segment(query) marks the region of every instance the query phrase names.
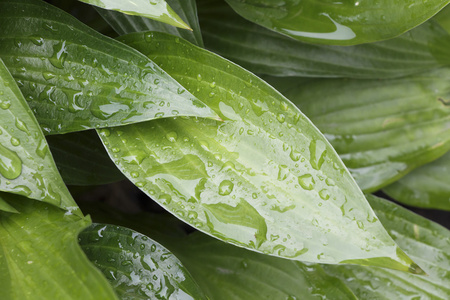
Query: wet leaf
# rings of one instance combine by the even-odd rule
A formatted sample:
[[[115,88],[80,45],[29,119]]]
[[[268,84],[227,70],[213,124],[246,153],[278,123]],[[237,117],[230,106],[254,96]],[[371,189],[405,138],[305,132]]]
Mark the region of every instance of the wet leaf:
[[[15,214],[0,211],[0,287],[2,299],[18,300],[63,299],[117,299],[111,287],[101,273],[90,263],[77,243],[77,234],[90,223],[90,219],[70,214],[54,206],[41,202],[31,200],[24,197],[1,192],[0,196],[10,203],[14,203],[14,207],[21,213]]]
[[[0,58],[0,178],[0,191],[5,191],[50,203],[75,212],[79,213],[77,205],[72,198],[58,172],[44,136],[34,116],[14,80]]]
[[[304,85],[297,84],[296,79],[290,79],[290,88],[286,88],[286,80],[282,80],[284,85],[283,89],[284,95],[293,101],[325,135],[336,150],[362,189],[366,191],[374,191],[397,180],[416,168],[440,157],[450,149],[450,106],[446,104],[450,96],[450,69],[444,68],[430,72],[399,79],[379,80],[360,80],[334,79],[309,81]]]
[[[76,185],[80,186],[91,185],[98,185],[110,183],[122,180],[125,178],[123,175],[112,162],[105,150],[95,131],[86,131],[82,132],[78,132],[62,135],[56,135],[47,137],[49,145],[57,166],[65,183],[69,185]]]
[[[1,195],[0,196],[0,211],[11,213],[20,213],[15,208],[4,199],[3,199]]]
[[[450,230],[390,202],[370,195],[368,199],[381,221],[390,234],[402,249],[416,261],[424,269],[428,276],[418,276],[392,270],[372,267],[323,265],[324,269],[332,276],[340,278],[351,288],[359,299],[440,299],[445,300],[450,298],[450,255],[448,251],[450,247]]]
[[[172,9],[164,0],[78,0],[104,9],[116,11],[126,14],[144,17],[185,29],[191,29]]]
[[[249,20],[263,26],[296,39],[313,43],[336,45],[353,45],[383,40],[395,37],[415,27],[430,18],[450,2],[446,1],[432,0],[426,2],[418,0],[405,0],[355,1],[336,2],[313,0],[302,1],[292,0],[225,0],[237,13]]]
[[[398,181],[384,188],[383,191],[391,197],[398,201],[408,205],[420,207],[446,210],[450,211],[450,152],[444,155],[444,156],[413,171]]]
[[[320,264],[313,264],[309,266],[302,263],[261,254],[250,251],[224,243],[197,232],[181,240],[173,240],[170,247],[186,266],[210,299],[220,300],[239,299],[253,300],[268,299],[357,299],[348,287],[340,280],[325,273]]]
[[[112,159],[129,179],[176,216],[200,230],[228,242],[260,252],[304,261],[338,263],[351,259],[364,264],[376,264],[413,272],[420,272],[392,241],[379,223],[358,187],[332,147],[308,119],[291,103],[267,84],[249,72],[220,57],[180,39],[163,33],[139,33],[126,36],[122,40],[148,55],[169,72],[192,93],[204,101],[218,113],[224,121],[189,118],[166,119],[99,131]],[[145,41],[149,35],[152,42]]]
[[[145,56],[123,44],[101,35],[66,13],[41,1],[33,0],[8,0],[0,2],[0,55],[16,80],[46,134],[61,133],[84,130],[101,126],[114,126],[143,121],[156,118],[180,115],[215,117],[215,114]]]
[[[450,46],[450,35],[434,21],[431,20],[396,38],[385,41],[346,47],[304,43],[269,30],[245,20],[237,14],[221,0],[211,1],[200,1],[199,10],[201,25],[206,47],[214,52],[224,56],[253,72],[278,76],[340,77],[361,78],[379,78],[398,77],[423,71],[450,64],[450,57],[447,50]]]
[[[133,230],[124,227],[102,224],[94,224],[80,234],[79,239],[82,248],[88,257],[105,275],[121,299],[206,299],[197,284],[179,260],[168,250],[148,237]]]
[[[98,9],[98,11],[103,18],[110,24],[119,35],[122,35],[135,32],[150,31],[166,32],[183,38],[199,46],[203,46],[203,42],[198,21],[196,1],[194,0],[167,0],[167,2],[174,10],[177,14],[181,16],[192,29],[192,31],[181,29],[159,22],[151,20],[147,18],[127,15],[110,10]]]

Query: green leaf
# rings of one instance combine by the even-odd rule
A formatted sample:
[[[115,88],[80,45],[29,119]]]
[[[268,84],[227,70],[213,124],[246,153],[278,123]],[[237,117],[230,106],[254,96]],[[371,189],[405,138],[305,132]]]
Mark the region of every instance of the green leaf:
[[[253,252],[224,243],[197,232],[181,240],[173,240],[170,247],[186,266],[210,299],[220,300],[239,299],[253,300],[266,299],[357,299],[348,287],[340,280],[325,273],[319,263],[309,266],[301,263]]]
[[[100,135],[111,157],[126,176],[145,192],[179,218],[204,232],[231,243],[265,253],[304,261],[339,263],[351,259],[360,259],[363,264],[379,264],[407,271],[414,264],[395,245],[381,226],[352,177],[326,139],[298,109],[280,94],[253,74],[216,55],[170,35],[155,32],[133,34],[123,37],[122,40],[148,55],[167,70],[191,92],[212,107],[224,121],[189,118],[166,119],[109,129],[100,130]]]
[[[12,213],[20,213],[15,208],[4,199],[2,198],[2,194],[0,194],[0,211]]]
[[[78,238],[82,248],[88,257],[107,277],[121,299],[206,299],[197,284],[179,260],[168,250],[158,243],[135,231],[124,227],[101,224],[94,224],[82,232]]]
[[[5,191],[50,203],[79,214],[78,208],[67,189],[58,172],[51,154],[48,149],[48,145],[38,123],[32,113],[10,73],[0,59],[0,174],[0,191]]]
[[[291,88],[286,87],[286,79],[279,79],[284,85],[284,95],[293,101],[312,121],[324,134],[339,154],[363,191],[374,191],[397,180],[415,168],[434,160],[446,153],[450,148],[450,106],[446,103],[450,97],[450,69],[446,68],[404,78],[384,80],[369,80],[325,79],[310,81],[300,86],[295,78],[289,80]]]
[[[433,21],[434,20],[442,26],[446,31],[450,33],[450,6],[446,6],[437,14],[433,17]]]
[[[200,101],[193,96],[149,59],[130,47],[99,34],[63,11],[37,0],[8,0],[0,2],[0,57],[3,58],[44,130],[48,134],[85,130],[102,126],[114,126],[143,121],[155,118],[182,115],[212,117],[217,116]]]
[[[2,193],[1,197],[12,203],[21,214],[13,214],[0,211],[0,287],[2,299],[18,300],[63,299],[117,299],[112,289],[101,273],[90,263],[77,243],[77,235],[85,227],[90,224],[90,219],[77,216],[66,212],[54,206],[15,195]]]
[[[381,42],[346,47],[310,44],[301,42],[269,30],[247,21],[238,15],[222,1],[202,1],[199,5],[199,14],[206,47],[214,52],[224,56],[253,72],[278,76],[342,77],[361,78],[381,78],[398,77],[415,73],[449,64],[450,60],[448,53],[450,46],[450,35],[437,24],[431,20],[404,34],[394,39]]]
[[[199,46],[203,47],[203,42],[198,21],[197,12],[197,8],[195,0],[167,0],[168,4],[172,7],[177,14],[180,15],[193,30],[192,31],[176,28],[175,27],[145,18],[137,16],[131,16],[108,10],[98,9],[98,11],[103,18],[110,24],[119,35],[122,35],[135,32],[150,31],[166,32],[183,38]]]
[[[124,179],[123,175],[112,162],[105,150],[95,131],[85,131],[61,135],[56,135],[47,137],[49,145],[59,171],[65,183],[69,185],[76,185],[80,186],[89,185],[100,185],[119,181]]]
[[[104,9],[117,11],[125,14],[139,16],[148,18],[174,26],[191,30],[191,29],[172,9],[164,0],[94,0],[78,0]]]
[[[408,205],[426,208],[430,208],[446,210],[450,211],[450,152],[438,159],[415,170],[395,183],[384,188],[383,191],[391,197],[398,201]]]
[[[450,247],[450,231],[439,225],[388,201],[369,195],[368,200],[390,234],[403,249],[427,272],[428,276],[416,276],[401,272],[385,269],[372,267],[323,265],[324,269],[331,275],[341,278],[351,288],[358,298],[363,299],[440,299],[445,300],[450,298],[450,255],[448,251]]]
[[[433,0],[424,2],[419,0],[401,0],[357,1],[336,2],[313,0],[298,1],[294,0],[225,0],[234,10],[245,18],[260,25],[299,40],[315,43],[335,45],[353,45],[378,41],[395,37],[415,27],[430,18],[450,2],[449,1]]]

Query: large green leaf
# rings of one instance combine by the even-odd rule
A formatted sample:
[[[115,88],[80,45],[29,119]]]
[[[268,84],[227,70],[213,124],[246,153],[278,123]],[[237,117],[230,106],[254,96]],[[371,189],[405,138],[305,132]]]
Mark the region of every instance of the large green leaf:
[[[84,228],[90,224],[90,218],[81,218],[48,204],[24,198],[16,195],[1,193],[0,196],[5,199],[21,213],[15,214],[0,211],[0,293],[2,299],[14,300],[83,299],[90,299],[94,300],[103,299],[117,299],[111,287],[101,273],[90,263],[77,243],[77,235]]]
[[[396,200],[405,204],[419,207],[441,209],[450,211],[450,151],[446,154],[439,159],[438,159],[417,169],[398,181],[384,188],[383,191]]]
[[[14,80],[0,58],[0,183],[0,191],[5,191],[25,196],[50,203],[75,212],[79,213],[77,206],[67,189],[58,172],[51,154],[48,149],[48,145],[38,123],[32,113]]]
[[[333,263],[344,263],[350,260],[355,263],[380,265],[415,272],[421,272],[392,241],[384,230],[348,171],[326,139],[296,107],[275,90],[251,73],[216,55],[173,36],[157,32],[132,34],[121,39],[148,55],[169,72],[189,90],[215,110],[224,121],[188,118],[166,119],[99,131],[111,157],[126,176],[150,196],[178,217],[204,232],[234,244],[269,254],[307,261]]]
[[[82,248],[90,260],[94,262],[95,266],[101,270],[115,289],[118,295],[122,299],[206,299],[197,284],[179,260],[168,250],[158,243],[135,231],[124,227],[101,224],[94,224],[82,232],[78,238]]]
[[[82,132],[78,132],[62,135],[56,135],[47,137],[49,145],[59,171],[65,183],[69,185],[99,185],[118,181],[124,179],[123,175],[111,161],[104,148],[95,131],[86,131]]]
[[[4,199],[2,198],[2,194],[0,194],[0,211],[12,213],[20,213],[15,208]]]
[[[390,234],[403,249],[416,261],[422,266],[429,276],[418,276],[396,271],[372,267],[348,266],[338,266],[324,265],[324,269],[331,275],[341,278],[353,291],[361,299],[422,299],[445,300],[450,299],[450,252],[450,231],[441,226],[415,214],[393,203],[370,195],[368,200]]]
[[[149,31],[149,30],[169,33],[183,38],[199,46],[203,46],[203,42],[198,21],[196,1],[194,0],[167,0],[167,1],[177,14],[183,17],[186,22],[193,30],[191,31],[180,29],[169,25],[154,21],[142,17],[125,15],[120,13],[108,10],[98,9],[98,11],[103,18],[113,27],[115,31],[121,35],[136,32]]]
[[[450,2],[446,0],[431,0],[427,1],[417,0],[391,0],[369,1],[345,1],[341,2],[313,0],[226,0],[234,10],[247,19],[270,29],[299,40],[316,43],[335,45],[352,45],[378,41],[392,38],[401,34],[424,22]]]
[[[327,275],[319,264],[308,266],[301,263],[253,252],[224,243],[197,232],[181,240],[173,241],[170,245],[170,249],[176,253],[210,299],[219,300],[242,299],[250,300],[297,299],[357,299],[348,287],[340,280],[334,277]]]
[[[117,11],[123,13],[130,15],[134,15],[148,18],[171,25],[186,29],[191,29],[172,9],[164,0],[78,0],[104,9]]]
[[[450,107],[447,100],[450,96],[450,69],[445,68],[401,79],[375,80],[324,79],[312,81],[299,85],[296,78],[289,79],[291,88],[287,88],[286,79],[277,79],[284,85],[283,89],[284,95],[293,101],[313,122],[325,135],[334,147],[362,189],[366,191],[374,191],[397,180],[415,168],[440,157],[450,149]],[[276,86],[278,82],[270,81]]]
[[[133,49],[116,41],[101,35],[66,13],[39,0],[7,0],[0,3],[0,56],[13,74],[41,125],[47,134],[84,130],[101,126],[112,126],[143,121],[155,118],[179,115],[212,117],[216,115],[200,101],[193,96],[149,59]]]
[[[399,77],[444,65],[450,62],[448,51],[450,44],[450,35],[433,21],[429,21],[414,29],[394,39],[381,42],[346,47],[310,44],[301,42],[279,34],[247,21],[238,15],[221,0],[209,1],[199,3],[199,15],[206,47],[211,50],[230,59],[254,72],[278,76],[344,77],[361,78],[378,78]]]

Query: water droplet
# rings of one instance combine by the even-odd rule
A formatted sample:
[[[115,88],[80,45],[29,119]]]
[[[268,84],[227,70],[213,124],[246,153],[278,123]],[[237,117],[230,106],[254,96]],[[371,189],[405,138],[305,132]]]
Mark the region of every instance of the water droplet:
[[[0,144],[0,174],[7,179],[11,179],[9,180],[15,179],[20,176],[20,175],[22,171],[22,162],[18,155],[13,151],[12,151]]]
[[[13,146],[19,146],[20,144],[20,140],[14,137],[12,137],[10,141]]]
[[[137,172],[131,172],[130,174],[132,178],[138,178],[139,177],[139,173]]]
[[[145,41],[148,42],[152,42],[153,37],[153,33],[146,33],[144,36]]]
[[[46,81],[47,79],[47,81],[52,79],[56,77],[56,75],[55,74],[51,72],[46,71],[42,73],[43,76]]]
[[[326,146],[324,142],[320,140],[312,140],[310,144],[309,151],[310,149],[310,161],[311,165],[314,169],[319,170],[324,162],[327,150],[326,151]]]
[[[278,114],[276,118],[277,118],[277,119],[280,123],[284,123],[285,121],[285,115],[283,114]]]
[[[357,224],[360,229],[364,229],[364,224],[360,219],[359,221],[358,219]]]
[[[225,180],[221,182],[219,186],[219,195],[224,196],[228,195],[233,191],[234,185],[231,181],[227,180]]]
[[[330,197],[330,195],[327,189],[323,189],[319,191],[319,196],[324,200],[328,200]]]
[[[312,190],[314,187],[315,181],[311,174],[305,174],[303,175],[298,177],[298,181],[301,187],[306,190]]]
[[[216,82],[211,82],[210,85],[211,88],[215,88],[216,84]]]
[[[48,59],[52,65],[57,68],[62,69],[64,68],[64,65],[67,55],[66,45],[66,41],[62,41],[64,42],[59,42],[53,46],[53,52],[54,50],[52,57]]]
[[[191,219],[196,219],[198,216],[197,212],[193,211],[190,211],[188,214],[188,218]]]
[[[26,124],[21,120],[18,118],[16,118],[16,120],[15,124],[18,129],[26,133],[28,134],[26,135],[30,135],[30,133],[28,129]]]
[[[292,149],[290,153],[290,158],[294,161],[299,161],[301,157],[301,156],[300,152],[296,151],[297,150]]]
[[[202,80],[202,75],[200,74],[197,75],[197,80],[200,81]]]
[[[121,265],[124,266],[128,266],[133,264],[134,263],[130,260],[126,260],[122,261]]]
[[[177,141],[178,136],[176,132],[173,131],[166,134],[166,138],[169,142],[173,142],[172,143]]]
[[[282,181],[286,179],[288,177],[289,171],[288,167],[285,165],[280,165],[279,168],[278,176],[278,180]]]
[[[153,243],[150,249],[151,252],[155,252],[156,250],[156,245],[154,244]]]
[[[332,178],[327,178],[325,181],[325,183],[329,186],[335,186],[335,184],[334,180],[330,179]]]
[[[43,45],[44,41],[44,40],[45,39],[41,38],[30,37],[31,42],[37,46],[39,46]]]
[[[0,108],[4,110],[9,109],[11,105],[11,102],[9,100],[1,99],[0,100]]]

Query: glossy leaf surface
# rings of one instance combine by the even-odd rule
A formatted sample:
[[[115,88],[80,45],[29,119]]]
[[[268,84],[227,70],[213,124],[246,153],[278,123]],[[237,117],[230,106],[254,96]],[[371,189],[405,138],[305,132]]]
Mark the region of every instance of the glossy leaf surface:
[[[181,29],[146,18],[135,16],[131,16],[108,10],[98,9],[98,11],[103,18],[110,24],[119,35],[122,35],[130,33],[146,31],[155,31],[169,33],[173,35],[176,35],[189,41],[199,46],[203,46],[203,42],[198,21],[196,1],[194,0],[167,0],[167,2],[174,10],[177,14],[181,16],[192,29],[192,31]]]
[[[130,180],[180,219],[207,233],[231,243],[258,251],[299,260],[338,263],[352,260],[356,263],[384,265],[412,272],[421,272],[416,267],[389,238],[347,170],[325,138],[299,110],[279,93],[251,73],[218,56],[173,36],[156,32],[134,34],[121,38],[127,43],[148,55],[188,89],[215,110],[224,121],[188,118],[166,119],[99,131],[111,157]]]
[[[174,26],[186,29],[191,29],[172,9],[164,0],[78,0],[104,9],[117,11],[126,14],[139,16],[148,18]]]
[[[450,211],[450,152],[438,159],[415,170],[398,181],[384,188],[383,191],[396,200],[405,204],[413,206],[446,210]]]
[[[320,264],[315,264],[308,266],[301,263],[253,252],[218,241],[200,233],[194,233],[187,237],[171,244],[173,250],[186,266],[210,299],[221,300],[237,299],[256,300],[265,299],[269,300],[276,299],[357,299],[342,281],[325,273]]]
[[[359,1],[349,1],[337,2],[331,1],[309,0],[300,1],[296,0],[226,0],[229,5],[238,13],[249,20],[263,26],[296,39],[313,43],[336,45],[353,45],[378,41],[395,37],[415,27],[434,15],[446,5],[448,1],[432,0],[428,1],[414,0],[401,0]]]
[[[14,80],[0,59],[0,190],[22,195],[56,205],[66,209],[74,211],[78,209],[76,204],[67,189],[58,172],[44,136],[35,118]]]
[[[450,106],[447,101],[450,97],[450,69],[446,68],[405,78],[386,80],[358,80],[336,79],[310,81],[303,85],[298,85],[295,79],[291,79],[291,88],[286,88],[286,80],[280,80],[284,85],[284,95],[293,101],[325,135],[336,150],[362,189],[366,191],[374,191],[397,180],[415,168],[438,158],[450,149]]]
[[[95,131],[84,131],[61,135],[48,136],[47,139],[52,153],[59,171],[65,183],[69,185],[76,185],[80,186],[89,185],[99,185],[119,181],[125,178],[123,175],[111,161]]]
[[[429,21],[398,37],[390,40],[379,42],[346,47],[311,44],[301,42],[279,34],[247,21],[238,15],[221,0],[214,1],[201,1],[199,5],[199,13],[203,35],[206,47],[214,52],[224,56],[253,72],[278,76],[338,77],[363,78],[380,78],[397,77],[420,72],[450,63],[448,52],[450,45],[450,35],[434,21]]]
[[[54,206],[15,195],[2,193],[1,197],[14,204],[14,207],[21,213],[15,214],[0,211],[0,287],[2,299],[16,300],[81,299],[117,299],[111,287],[101,273],[90,263],[77,243],[77,235],[85,227],[90,224],[89,218],[82,218],[68,213]]]
[[[200,101],[193,96],[149,59],[133,49],[94,31],[63,11],[37,0],[9,0],[0,2],[0,57],[3,58],[44,130],[48,134],[84,130],[101,126],[114,126],[157,118],[179,115],[189,115],[215,118],[215,114]]]
[[[121,299],[206,299],[195,281],[177,258],[168,250],[148,237],[128,228],[103,224],[94,224],[80,234],[79,241],[82,248],[88,257],[107,277]]]
[[[351,288],[358,298],[363,299],[440,299],[445,300],[450,298],[450,255],[448,249],[450,249],[450,231],[437,224],[388,201],[370,195],[368,199],[384,226],[402,249],[423,267],[428,276],[417,276],[397,271],[372,267],[348,266],[338,266],[324,265],[324,269],[331,275],[341,278]]]

